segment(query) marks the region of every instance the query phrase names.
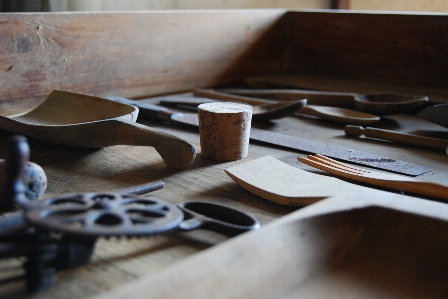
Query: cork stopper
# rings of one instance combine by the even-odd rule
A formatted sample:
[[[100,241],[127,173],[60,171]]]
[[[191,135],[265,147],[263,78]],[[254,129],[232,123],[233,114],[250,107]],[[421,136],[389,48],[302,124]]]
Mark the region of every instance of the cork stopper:
[[[202,157],[213,160],[222,161],[233,161],[245,158],[248,153],[249,142],[252,113],[252,107],[249,105],[227,102],[216,102],[198,105],[198,109],[200,140]]]

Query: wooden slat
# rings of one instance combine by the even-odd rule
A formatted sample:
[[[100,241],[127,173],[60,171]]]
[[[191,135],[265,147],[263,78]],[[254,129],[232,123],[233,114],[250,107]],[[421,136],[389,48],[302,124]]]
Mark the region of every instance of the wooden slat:
[[[0,63],[1,67],[0,112],[11,114],[32,108],[42,101],[52,89],[61,89],[92,94],[99,96],[114,95],[131,97],[172,92],[232,82],[257,72],[278,69],[285,46],[284,30],[277,28],[277,23],[283,14],[283,10],[259,11],[183,12],[134,13],[8,14],[0,15],[2,30],[0,37]]]
[[[339,82],[345,80],[365,84],[373,84],[388,86],[400,86],[408,88],[435,89],[446,89],[448,80],[448,15],[442,15],[346,13],[314,12],[290,12],[287,14],[291,45],[287,72],[301,74],[306,77],[329,78],[336,78]]]

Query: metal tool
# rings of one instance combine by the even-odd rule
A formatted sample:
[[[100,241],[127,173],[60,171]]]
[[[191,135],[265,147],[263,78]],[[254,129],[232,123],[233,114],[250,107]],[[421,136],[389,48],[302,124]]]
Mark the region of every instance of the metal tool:
[[[9,281],[26,278],[27,289],[31,292],[47,289],[54,283],[56,270],[72,268],[89,262],[97,237],[145,236],[174,230],[185,231],[196,229],[207,229],[230,236],[234,236],[259,227],[259,221],[240,211],[210,203],[200,202],[186,202],[176,206],[162,201],[154,196],[142,197],[135,193],[163,188],[162,181],[136,188],[123,189],[121,193],[106,192],[69,194],[43,200],[29,200],[25,195],[25,189],[22,177],[29,155],[29,149],[24,137],[15,137],[8,145],[8,157],[6,183],[2,192],[1,205],[4,215],[0,215],[0,258],[26,257],[26,261],[23,265],[25,277],[10,277]]]
[[[26,207],[25,218],[30,225],[34,227],[80,237],[121,236],[146,236],[175,230],[186,231],[200,228],[215,231],[230,236],[259,228],[259,222],[247,214],[227,207],[205,202],[187,202],[177,205],[170,204],[154,196],[143,196],[127,195],[116,193],[79,193],[45,200],[41,202],[34,202]]]
[[[424,166],[367,153],[338,146],[330,145],[323,143],[282,134],[258,129],[252,127],[250,135],[251,140],[288,148],[308,153],[317,153],[345,161],[364,165],[407,175],[413,176],[417,176],[432,170]],[[145,119],[152,121],[178,123],[196,127],[198,126],[198,119],[197,114],[187,113],[179,113],[171,111],[169,109],[148,103],[142,102],[137,105]],[[109,97],[107,98],[116,101],[117,97]]]

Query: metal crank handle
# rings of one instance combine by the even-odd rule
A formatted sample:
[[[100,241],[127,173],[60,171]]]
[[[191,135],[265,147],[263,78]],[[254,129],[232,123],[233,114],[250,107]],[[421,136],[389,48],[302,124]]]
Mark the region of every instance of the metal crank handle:
[[[184,213],[185,217],[183,222],[179,225],[178,230],[183,231],[189,231],[197,229],[203,229],[212,231],[232,237],[248,231],[254,230],[259,228],[259,222],[254,218],[249,215],[234,209],[215,204],[203,202],[186,202],[178,205]]]

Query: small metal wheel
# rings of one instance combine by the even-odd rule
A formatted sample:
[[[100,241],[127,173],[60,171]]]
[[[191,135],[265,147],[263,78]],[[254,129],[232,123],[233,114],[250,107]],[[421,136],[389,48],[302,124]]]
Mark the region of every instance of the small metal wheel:
[[[154,196],[142,197],[131,195],[124,195],[117,193],[82,193],[32,202],[25,208],[25,219],[31,226],[51,231],[64,233],[81,237],[118,236],[139,236],[155,234],[175,229],[182,221],[184,216],[182,210],[174,205],[163,202]]]

